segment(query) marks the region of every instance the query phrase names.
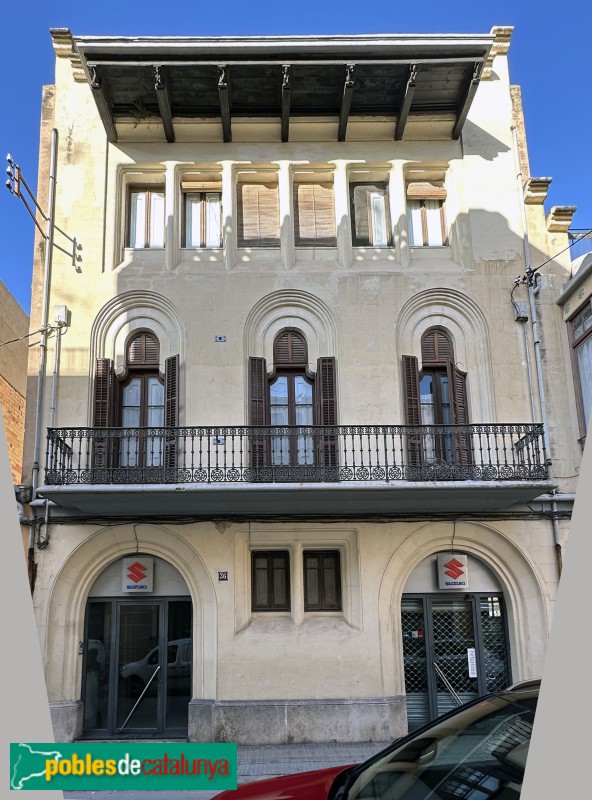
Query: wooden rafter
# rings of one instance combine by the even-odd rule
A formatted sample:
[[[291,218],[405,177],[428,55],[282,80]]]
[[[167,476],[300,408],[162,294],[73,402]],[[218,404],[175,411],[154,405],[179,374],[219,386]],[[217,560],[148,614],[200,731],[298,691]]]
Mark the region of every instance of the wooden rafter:
[[[89,64],[90,78],[90,84],[107,136],[108,141],[112,143],[117,142],[117,134],[111,101],[107,90],[103,82],[100,67]]]
[[[222,123],[223,137],[223,141],[227,143],[232,141],[230,102],[229,75],[229,67],[226,65],[220,65],[218,68],[218,91],[220,106]]]
[[[474,62],[472,72],[466,82],[461,95],[461,100],[452,134],[452,139],[458,139],[460,135],[471,105],[479,84],[483,67],[483,62]]]
[[[290,107],[291,99],[291,67],[288,65],[282,65],[282,98],[281,121],[281,142],[289,142]]]
[[[165,68],[161,66],[153,66],[153,74],[157,98],[162,122],[166,137],[167,142],[175,142],[175,135],[172,122],[172,111],[167,81]]]
[[[346,71],[341,106],[338,133],[338,141],[345,141],[350,109],[355,82],[354,77],[354,65],[349,63],[346,67]]]
[[[407,80],[397,120],[394,139],[399,140],[403,139],[404,132],[411,106],[415,90],[418,71],[418,65],[414,63],[410,65]]]

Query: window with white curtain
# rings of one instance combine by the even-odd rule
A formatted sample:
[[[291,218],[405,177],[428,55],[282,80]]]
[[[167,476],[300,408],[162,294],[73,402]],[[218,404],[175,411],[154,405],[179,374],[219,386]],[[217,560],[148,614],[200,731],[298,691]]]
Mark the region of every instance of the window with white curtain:
[[[389,246],[390,242],[387,186],[385,182],[365,183],[353,181],[350,185],[350,202],[352,229],[352,242],[354,247],[362,247],[367,246],[379,248]]]
[[[129,192],[128,215],[128,226],[127,247],[140,249],[153,248],[163,248],[165,241],[165,193],[162,187],[141,188],[131,186]]]
[[[221,191],[213,187],[209,189],[205,188],[201,191],[187,191],[183,193],[184,201],[184,215],[183,246],[189,248],[205,248],[216,249],[222,247],[222,226]]]
[[[448,245],[444,211],[446,192],[442,182],[430,181],[418,181],[407,184],[407,210],[409,245],[416,247],[439,247]]]

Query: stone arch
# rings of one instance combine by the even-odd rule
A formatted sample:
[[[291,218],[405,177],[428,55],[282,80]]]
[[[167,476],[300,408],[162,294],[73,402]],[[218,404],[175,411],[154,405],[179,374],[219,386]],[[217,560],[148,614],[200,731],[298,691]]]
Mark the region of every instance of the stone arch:
[[[402,355],[415,355],[421,360],[421,337],[430,328],[441,328],[451,337],[456,363],[467,374],[467,382],[470,399],[471,421],[484,423],[496,421],[493,385],[494,387],[489,336],[487,321],[480,307],[469,296],[449,288],[436,288],[417,293],[404,304],[395,323],[395,332],[397,347],[397,363],[401,363]]]
[[[481,560],[493,573],[502,587],[507,611],[511,658],[513,673],[521,678],[541,677],[546,641],[550,630],[549,599],[543,588],[543,582],[534,565],[523,551],[507,535],[492,527],[478,522],[434,522],[419,526],[403,540],[393,553],[384,571],[379,592],[379,613],[383,690],[386,696],[404,695],[403,652],[399,624],[403,590],[411,573],[423,559],[437,552],[450,551],[454,533],[454,549],[465,552]]]
[[[316,370],[316,359],[321,356],[337,356],[337,345],[338,341],[337,326],[334,314],[323,301],[311,294],[298,290],[280,290],[263,297],[251,310],[246,320],[244,335],[245,355],[250,356],[265,357],[268,363],[273,363],[273,343],[278,333],[288,329],[299,330],[306,337],[308,348],[309,367]]]
[[[76,547],[61,566],[55,577],[48,601],[44,607],[43,629],[47,630],[50,619],[53,632],[51,639],[45,642],[44,657],[49,702],[79,702],[82,673],[82,660],[79,655],[79,642],[84,641],[84,619],[88,595],[97,577],[112,562],[124,556],[139,552],[160,557],[177,569],[187,584],[193,605],[193,631],[194,665],[201,665],[201,669],[194,669],[192,695],[197,698],[211,698],[216,696],[217,628],[217,610],[214,586],[208,571],[198,552],[181,536],[172,530],[153,524],[108,526],[98,530]]]
[[[121,375],[124,370],[125,343],[134,332],[144,330],[154,333],[159,340],[160,352],[160,368],[163,373],[165,361],[168,357],[178,354],[181,365],[185,363],[185,344],[186,338],[183,320],[178,310],[168,299],[157,293],[144,290],[136,290],[120,294],[108,301],[97,314],[91,329],[89,360],[90,372],[89,378],[92,383],[96,358],[109,358],[113,360],[117,374]],[[181,407],[184,395],[183,369],[180,378],[179,401]],[[92,392],[89,393],[88,420],[92,421]]]

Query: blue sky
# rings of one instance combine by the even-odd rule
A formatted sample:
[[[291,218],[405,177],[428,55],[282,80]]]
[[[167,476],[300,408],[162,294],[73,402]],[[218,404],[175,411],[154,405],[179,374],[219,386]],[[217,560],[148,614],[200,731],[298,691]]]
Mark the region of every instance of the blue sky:
[[[5,19],[5,39],[0,54],[2,80],[0,87],[2,118],[0,126],[0,153],[11,153],[31,187],[36,188],[41,86],[53,82],[54,57],[49,28],[68,27],[74,35],[224,35],[380,33],[487,33],[493,25],[513,25],[515,29],[510,50],[510,80],[522,87],[532,175],[553,177],[546,206],[577,205],[574,228],[592,228],[592,121],[590,47],[592,12],[589,0],[573,0],[560,15],[559,7],[516,0],[492,3],[424,1],[414,4],[385,0],[364,0],[363,4],[345,0],[298,0],[294,4],[268,0],[212,2],[153,1],[106,0],[93,4],[70,0],[36,1],[12,5]],[[3,245],[0,261],[0,278],[28,313],[29,309],[34,225],[21,203],[4,189],[0,193],[0,234]]]

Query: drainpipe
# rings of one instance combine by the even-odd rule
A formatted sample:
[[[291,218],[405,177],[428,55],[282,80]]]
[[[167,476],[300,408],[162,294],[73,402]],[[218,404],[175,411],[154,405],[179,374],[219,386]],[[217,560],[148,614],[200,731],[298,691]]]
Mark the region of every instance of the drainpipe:
[[[58,132],[54,127],[51,136],[50,167],[48,197],[48,210],[46,228],[44,263],[44,275],[41,317],[40,350],[36,410],[34,446],[34,459],[32,473],[33,500],[36,500],[36,493],[39,482],[42,430],[42,422],[47,354],[49,302],[53,249],[54,243],[56,179]],[[46,503],[45,523],[47,527],[48,513],[48,507]]]
[[[539,326],[537,318],[535,296],[540,291],[540,287],[533,287],[528,280],[528,294],[534,349],[538,394],[541,413],[549,479],[554,480],[551,453],[546,398],[543,376],[542,359],[540,349]],[[522,174],[519,161],[516,125],[511,125],[513,141],[515,162],[516,164],[520,211],[523,230],[523,242],[525,262],[527,271],[531,266],[531,260],[526,213],[523,192]],[[553,514],[552,521],[553,535],[558,574],[560,578],[562,569],[562,553],[561,540],[558,522],[556,517],[557,505],[553,500],[552,507]]]

